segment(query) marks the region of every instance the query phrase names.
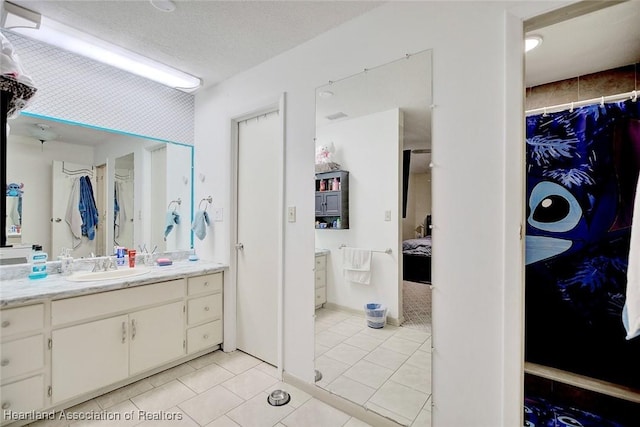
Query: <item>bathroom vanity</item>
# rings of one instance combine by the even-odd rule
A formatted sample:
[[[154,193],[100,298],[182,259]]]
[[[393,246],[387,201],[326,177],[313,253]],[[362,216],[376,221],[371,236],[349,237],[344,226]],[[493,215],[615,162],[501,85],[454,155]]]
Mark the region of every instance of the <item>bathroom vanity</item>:
[[[222,296],[225,265],[198,261],[177,263],[170,267],[153,267],[147,273],[133,277],[90,282],[72,282],[60,275],[51,275],[45,279],[33,281],[27,279],[3,280],[0,307],[1,322],[0,391],[3,425],[15,421],[16,417],[27,412],[43,413],[68,407],[217,349],[222,342]]]
[[[317,309],[323,306],[327,302],[326,291],[326,269],[328,250],[316,249],[315,258],[315,308]]]

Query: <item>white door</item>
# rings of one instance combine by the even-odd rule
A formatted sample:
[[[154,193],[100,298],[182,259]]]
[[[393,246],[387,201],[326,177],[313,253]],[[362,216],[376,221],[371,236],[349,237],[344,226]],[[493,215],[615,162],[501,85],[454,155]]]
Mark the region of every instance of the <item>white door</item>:
[[[52,239],[49,253],[50,259],[55,259],[61,252],[61,248],[73,249],[71,254],[74,258],[87,257],[96,253],[96,238],[90,240],[84,235],[79,242],[74,241],[70,226],[65,219],[70,197],[74,182],[84,176],[90,176],[95,198],[97,186],[93,166],[60,161],[53,161],[52,174],[52,207],[51,224]],[[99,214],[98,230],[104,229],[105,217]]]
[[[149,252],[155,247],[157,252],[164,252],[166,249],[166,242],[164,241],[165,219],[165,213],[168,209],[166,191],[167,170],[166,166],[167,160],[167,153],[166,146],[151,152],[151,168],[150,191],[148,195],[150,198],[149,203],[152,215],[150,215],[150,228],[151,235]]]
[[[280,121],[278,111],[246,120],[238,123],[237,192],[237,249],[236,308],[237,348],[273,365],[277,365],[278,353],[278,284],[279,242],[281,230],[281,216],[279,203],[282,184],[280,160],[281,151]]]

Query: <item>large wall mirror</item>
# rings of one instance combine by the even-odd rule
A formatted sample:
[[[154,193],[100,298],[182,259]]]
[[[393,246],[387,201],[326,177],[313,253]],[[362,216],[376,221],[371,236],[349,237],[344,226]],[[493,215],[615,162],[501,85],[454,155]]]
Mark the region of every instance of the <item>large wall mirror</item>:
[[[8,122],[10,126],[7,149],[7,182],[21,186],[19,233],[12,227],[9,243],[15,246],[40,244],[53,258],[68,249],[74,258],[111,255],[115,246],[159,252],[191,249],[194,245],[190,227],[193,211],[192,195],[193,191],[193,146],[160,140],[24,112]],[[167,234],[168,211],[176,214],[180,219]],[[81,198],[85,198],[81,204],[91,206],[86,213],[77,210]]]
[[[332,393],[404,425],[430,425],[431,415],[431,154],[432,52],[423,51],[322,86],[316,91],[316,270],[315,353],[316,385]],[[386,324],[375,321],[379,311],[366,309],[366,304],[376,304],[386,311]],[[331,207],[332,195],[337,202],[334,211]]]

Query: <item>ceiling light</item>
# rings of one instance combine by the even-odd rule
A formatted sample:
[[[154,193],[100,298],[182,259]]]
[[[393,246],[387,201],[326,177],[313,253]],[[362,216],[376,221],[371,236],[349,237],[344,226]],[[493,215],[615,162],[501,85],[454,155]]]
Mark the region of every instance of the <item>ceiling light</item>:
[[[542,36],[536,35],[525,36],[525,52],[527,52],[541,45],[543,40]]]
[[[174,11],[176,7],[173,1],[169,0],[150,0],[150,3],[157,9],[164,12],[170,12]]]
[[[198,89],[203,81],[199,78],[102,40],[18,6],[5,2],[1,23],[3,28],[27,37],[41,41],[89,58],[121,69],[174,88],[187,92],[192,92]],[[32,26],[14,24],[18,18],[32,22]],[[33,19],[34,15],[40,18],[38,26]]]
[[[324,98],[328,98],[333,96],[334,94],[333,92],[326,90],[324,91],[320,91],[318,94],[319,97]]]
[[[37,123],[30,126],[28,130],[29,134],[39,140],[43,143],[46,141],[55,139],[57,136],[57,134],[51,130],[50,131],[51,126],[41,123]]]

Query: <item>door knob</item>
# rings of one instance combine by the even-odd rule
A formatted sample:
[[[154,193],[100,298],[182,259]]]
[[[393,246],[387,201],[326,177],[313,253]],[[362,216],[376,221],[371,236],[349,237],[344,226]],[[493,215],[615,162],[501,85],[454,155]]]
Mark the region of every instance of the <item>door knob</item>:
[[[244,249],[244,245],[241,243],[237,243],[235,246],[236,249],[238,250],[242,250]]]
[[[57,223],[61,222],[63,220],[60,218],[51,218],[50,221],[53,222],[55,221]]]

